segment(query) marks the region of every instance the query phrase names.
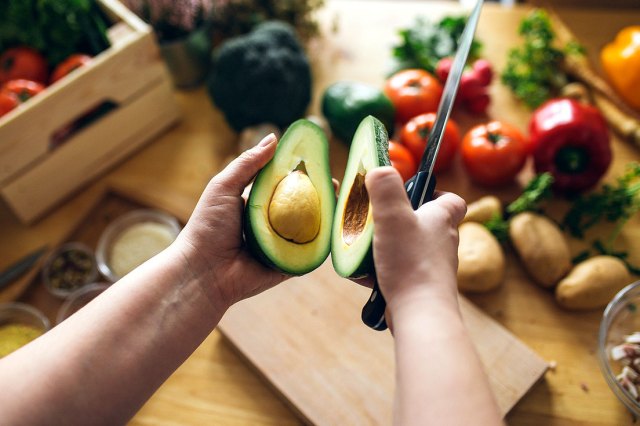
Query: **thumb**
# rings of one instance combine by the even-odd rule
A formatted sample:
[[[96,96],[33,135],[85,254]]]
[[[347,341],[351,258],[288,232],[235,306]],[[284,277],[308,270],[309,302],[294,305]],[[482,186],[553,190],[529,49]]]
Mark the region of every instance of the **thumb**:
[[[224,189],[227,195],[237,196],[242,194],[245,188],[259,171],[263,167],[273,158],[277,144],[277,137],[272,133],[262,139],[259,144],[252,148],[243,152],[240,156],[235,159],[222,171],[212,180],[215,185]]]
[[[397,171],[391,167],[381,167],[372,170],[367,173],[365,179],[365,183],[369,196],[372,207],[373,221],[379,225],[389,223],[388,221],[395,221],[414,216],[409,200],[406,194],[402,179]]]

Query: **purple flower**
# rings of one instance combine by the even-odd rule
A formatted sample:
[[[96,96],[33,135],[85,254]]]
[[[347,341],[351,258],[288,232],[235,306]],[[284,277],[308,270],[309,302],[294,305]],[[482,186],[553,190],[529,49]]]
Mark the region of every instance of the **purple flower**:
[[[167,40],[185,35],[192,31],[209,18],[211,12],[213,7],[213,0],[125,0],[124,3],[135,13],[151,25],[156,31],[161,39]]]

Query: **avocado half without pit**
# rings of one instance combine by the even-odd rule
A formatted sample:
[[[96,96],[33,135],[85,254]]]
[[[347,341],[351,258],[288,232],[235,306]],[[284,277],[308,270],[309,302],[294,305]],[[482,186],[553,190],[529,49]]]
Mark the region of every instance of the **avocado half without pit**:
[[[359,125],[353,138],[343,180],[337,202],[334,216],[331,243],[331,252],[334,269],[341,277],[357,278],[365,276],[373,271],[373,224],[372,213],[368,193],[365,186],[365,177],[367,172],[377,167],[391,165],[388,150],[388,136],[384,125],[378,120],[372,116],[368,116]]]
[[[289,127],[280,140],[273,158],[257,175],[248,198],[244,224],[245,236],[250,251],[265,264],[290,275],[299,275],[309,272],[322,264],[329,254],[333,216],[335,207],[335,196],[329,164],[329,150],[327,140],[322,130],[310,121],[302,119],[295,122]]]
[[[388,150],[388,137],[384,125],[374,117],[368,116],[359,125],[354,135],[340,192],[336,204],[329,164],[328,141],[319,127],[307,120],[299,120],[292,124],[281,138],[273,158],[257,175],[248,199],[245,214],[245,235],[249,249],[262,263],[292,275],[301,275],[313,270],[322,264],[331,250],[333,267],[340,276],[354,278],[365,276],[373,271],[373,224],[371,208],[365,184],[366,173],[376,167],[390,165]]]

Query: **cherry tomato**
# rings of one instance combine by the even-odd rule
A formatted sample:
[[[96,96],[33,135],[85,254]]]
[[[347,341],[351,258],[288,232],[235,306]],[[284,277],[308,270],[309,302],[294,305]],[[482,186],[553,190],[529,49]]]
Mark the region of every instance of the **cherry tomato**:
[[[67,58],[56,67],[53,72],[50,80],[50,84],[54,83],[70,73],[76,69],[81,67],[89,63],[93,59],[89,56],[84,54],[73,54]]]
[[[0,83],[15,79],[25,79],[39,82],[44,84],[47,80],[48,72],[48,65],[43,55],[35,50],[28,47],[16,47],[6,50],[0,57]]]
[[[417,164],[411,152],[404,146],[393,141],[389,141],[389,155],[392,166],[399,172],[403,180],[406,181],[412,177],[417,172]]]
[[[41,92],[46,88],[43,84],[33,81],[22,79],[14,79],[6,82],[2,87],[2,92],[9,92],[15,94],[18,98],[21,103],[25,102],[29,99]]]
[[[17,96],[13,93],[7,92],[0,92],[0,117],[4,115],[19,105],[19,101]]]
[[[462,144],[462,157],[464,166],[472,179],[481,184],[489,186],[502,185],[511,182],[524,166],[527,156],[527,141],[521,132],[516,128],[508,124],[497,121],[492,121],[486,124],[479,125],[471,129],[464,137]]]
[[[437,110],[443,89],[439,81],[427,71],[419,69],[407,69],[399,72],[393,75],[386,81],[384,89],[385,94],[390,98],[396,109],[396,120],[403,123],[416,116],[424,113],[433,112]]]
[[[402,143],[413,155],[417,163],[419,163],[425,150],[430,132],[433,126],[436,117],[436,113],[427,113],[415,117],[408,121],[402,128],[400,137]],[[438,173],[444,171],[450,167],[460,144],[460,132],[457,124],[451,119],[449,119],[445,128],[437,159],[434,168],[434,172]]]

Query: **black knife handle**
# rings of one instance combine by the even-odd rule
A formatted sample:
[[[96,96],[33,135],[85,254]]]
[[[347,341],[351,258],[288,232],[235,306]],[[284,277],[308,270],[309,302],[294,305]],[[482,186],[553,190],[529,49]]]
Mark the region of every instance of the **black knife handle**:
[[[366,325],[375,330],[381,331],[387,328],[385,317],[386,302],[379,288],[378,282],[374,275],[374,286],[370,297],[367,301],[362,310],[361,318]],[[405,188],[410,199],[413,209],[416,210],[420,207],[418,204],[422,195],[422,191],[426,184],[427,189],[424,202],[430,201],[433,197],[436,183],[436,179],[433,174],[427,183],[427,178],[428,174],[425,172],[420,172],[405,183]],[[415,190],[412,189],[415,185]],[[413,190],[413,197],[411,192]]]

